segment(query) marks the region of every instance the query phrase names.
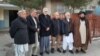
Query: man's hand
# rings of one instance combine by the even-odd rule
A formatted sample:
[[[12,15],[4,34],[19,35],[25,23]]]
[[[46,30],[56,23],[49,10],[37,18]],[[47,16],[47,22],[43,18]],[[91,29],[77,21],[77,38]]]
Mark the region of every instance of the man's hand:
[[[37,28],[37,32],[41,31],[39,30],[41,29]]]
[[[50,29],[51,28],[47,27],[46,31],[49,31]]]

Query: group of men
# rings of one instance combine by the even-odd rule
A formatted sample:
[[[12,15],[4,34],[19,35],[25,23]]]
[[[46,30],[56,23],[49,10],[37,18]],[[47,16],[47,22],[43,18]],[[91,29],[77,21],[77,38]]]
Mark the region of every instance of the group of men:
[[[89,29],[89,23],[85,16],[85,13],[83,12],[78,13],[79,18],[73,21],[71,17],[71,14],[68,12],[67,12],[64,14],[60,14],[59,12],[55,12],[53,15],[53,17],[50,17],[49,13],[48,15],[48,8],[43,8],[43,12],[39,15],[37,15],[37,11],[36,9],[32,9],[29,13],[29,14],[28,16],[26,10],[22,10],[18,11],[18,17],[11,23],[10,34],[12,38],[14,38],[15,54],[15,56],[38,56],[38,52],[41,56],[44,56],[44,53],[49,54],[50,52],[53,53],[57,50],[57,51],[61,53],[61,52],[66,53],[66,52],[68,48],[69,52],[73,54],[74,52],[73,50],[75,46],[75,52],[77,53],[81,52],[86,53],[86,52],[89,42],[91,42],[91,39]]]

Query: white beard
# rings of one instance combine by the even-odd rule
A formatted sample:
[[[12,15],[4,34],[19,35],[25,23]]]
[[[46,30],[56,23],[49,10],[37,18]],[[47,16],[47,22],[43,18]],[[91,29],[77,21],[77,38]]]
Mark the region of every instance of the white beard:
[[[69,23],[70,19],[71,18],[66,18]]]

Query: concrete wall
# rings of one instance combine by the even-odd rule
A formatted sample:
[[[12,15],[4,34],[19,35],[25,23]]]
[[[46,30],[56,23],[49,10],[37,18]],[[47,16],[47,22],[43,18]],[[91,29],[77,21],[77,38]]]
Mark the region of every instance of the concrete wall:
[[[64,6],[62,2],[58,1],[59,2],[48,0],[46,0],[46,6],[49,10],[49,14],[53,14],[54,12],[58,11],[62,13],[69,10],[68,9],[68,8]]]
[[[0,9],[0,27],[1,29],[4,25],[4,10],[2,9]]]
[[[9,26],[9,11],[8,10],[4,10],[4,22],[5,28],[8,28]]]
[[[4,20],[4,10],[2,9],[0,9],[0,21],[3,20]]]
[[[8,10],[0,9],[0,29],[7,28],[9,28],[9,11]]]
[[[49,12],[47,13],[51,14],[51,0],[46,0],[46,7],[48,8]]]
[[[60,2],[52,2],[52,7],[51,5],[52,13],[53,13],[57,11],[61,13],[65,12],[65,10],[66,10],[64,5]]]
[[[49,8],[49,14],[51,14],[56,11],[58,10],[62,10],[63,13],[63,11],[66,12],[64,11],[69,11],[68,8],[64,6],[62,2],[58,1],[53,1],[51,2],[50,0],[46,0],[46,7]],[[86,6],[85,7],[86,10],[94,10],[90,7],[95,6],[97,6],[97,4],[99,0],[92,0],[94,1],[90,2],[91,3]],[[81,9],[76,9],[75,12],[79,12],[80,10]],[[65,10],[63,8],[65,7]],[[58,8],[57,9],[57,7],[58,7]]]

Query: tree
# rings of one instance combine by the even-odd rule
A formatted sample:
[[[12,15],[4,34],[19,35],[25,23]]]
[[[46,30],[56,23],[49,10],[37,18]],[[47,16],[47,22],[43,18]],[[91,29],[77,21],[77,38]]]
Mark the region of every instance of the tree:
[[[10,3],[16,5],[22,8],[39,8],[46,3],[45,2],[44,0],[10,0],[9,4]]]
[[[100,1],[98,1],[98,5],[100,5]]]
[[[91,1],[93,0],[62,0],[66,6],[70,7],[70,5],[74,12],[74,8],[79,8],[86,5]]]

